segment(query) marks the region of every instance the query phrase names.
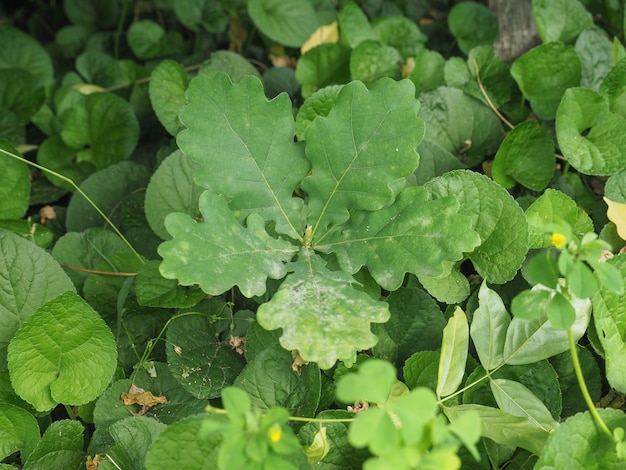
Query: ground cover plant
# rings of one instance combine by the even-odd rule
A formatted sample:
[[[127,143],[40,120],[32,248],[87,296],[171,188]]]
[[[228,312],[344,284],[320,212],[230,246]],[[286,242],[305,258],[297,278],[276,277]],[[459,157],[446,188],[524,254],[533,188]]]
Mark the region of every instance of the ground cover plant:
[[[0,468],[177,469],[364,469],[626,468],[625,416],[626,218],[626,22],[621,2],[593,0],[532,1],[533,17],[541,42],[509,64],[497,57],[498,17],[483,3],[427,0],[417,2],[304,0],[194,1],[64,0],[7,3],[0,12],[0,232]]]

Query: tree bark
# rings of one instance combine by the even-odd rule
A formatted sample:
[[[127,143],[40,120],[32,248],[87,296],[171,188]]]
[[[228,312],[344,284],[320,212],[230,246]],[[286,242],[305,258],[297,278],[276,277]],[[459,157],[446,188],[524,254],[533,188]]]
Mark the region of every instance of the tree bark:
[[[499,23],[499,37],[494,46],[495,53],[507,62],[511,62],[528,50],[537,45],[541,42],[532,17],[532,0],[488,0],[488,5],[497,16]]]

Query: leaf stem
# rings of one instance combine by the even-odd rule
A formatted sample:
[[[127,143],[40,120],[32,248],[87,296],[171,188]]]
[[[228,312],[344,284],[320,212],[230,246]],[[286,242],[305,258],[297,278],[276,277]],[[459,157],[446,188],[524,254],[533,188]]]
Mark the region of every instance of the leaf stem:
[[[576,347],[576,343],[573,336],[572,329],[568,327],[568,337],[571,355],[573,364],[579,387],[590,412],[599,427],[605,435],[607,435],[610,440],[616,444],[618,443],[615,438],[605,423],[600,416],[591,398],[583,376]]]
[[[516,127],[502,115],[495,106],[489,97],[484,87],[480,78],[479,69],[477,62],[474,58],[473,63],[474,65],[477,83],[479,87],[482,94],[486,100],[489,106],[502,122],[506,124],[510,129],[514,129]]]
[[[56,177],[71,185],[98,213],[129,248],[143,265],[145,262],[142,256],[136,251],[132,245],[124,236],[121,232],[106,215],[73,180],[61,174],[26,159],[21,156],[12,153],[1,148],[0,147],[0,152],[8,156],[25,163],[44,172]]]

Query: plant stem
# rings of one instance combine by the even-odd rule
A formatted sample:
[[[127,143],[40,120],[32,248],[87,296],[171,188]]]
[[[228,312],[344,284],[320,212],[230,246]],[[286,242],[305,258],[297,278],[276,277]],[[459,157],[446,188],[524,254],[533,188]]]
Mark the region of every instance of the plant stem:
[[[612,442],[617,443],[613,435],[605,423],[600,416],[591,398],[583,376],[576,348],[576,343],[573,338],[572,329],[568,327],[568,339],[574,368],[580,389],[589,410],[599,428],[607,435]]]
[[[290,416],[288,421],[294,421],[312,423],[343,423],[354,422],[355,418],[312,418],[304,417]],[[224,409],[211,406],[206,406],[206,412],[214,414],[227,415],[228,411]]]

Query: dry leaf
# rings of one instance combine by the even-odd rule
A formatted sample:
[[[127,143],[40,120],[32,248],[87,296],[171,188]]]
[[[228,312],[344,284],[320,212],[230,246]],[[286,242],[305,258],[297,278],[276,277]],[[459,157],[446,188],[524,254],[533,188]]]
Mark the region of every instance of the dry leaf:
[[[143,415],[153,406],[160,404],[164,404],[168,403],[167,398],[161,395],[155,396],[150,392],[136,386],[132,384],[128,393],[122,393],[121,397],[125,405],[128,406],[136,404],[142,407],[140,411],[135,415]]]
[[[626,240],[626,204],[619,203],[612,201],[605,197],[604,198],[605,203],[606,202],[608,207],[607,214],[608,219],[616,225],[618,234],[622,239]]]
[[[88,455],[87,457],[86,468],[88,470],[97,470],[99,463],[103,460],[100,454],[96,454],[92,459],[92,457]]]
[[[245,343],[245,338],[243,337],[231,335],[229,339],[229,344],[239,355],[243,355],[244,351],[243,347]]]
[[[333,23],[319,27],[309,38],[301,47],[301,54],[305,54],[309,50],[321,44],[328,43],[333,43],[337,42],[339,38],[339,34],[337,22],[333,22]]]

